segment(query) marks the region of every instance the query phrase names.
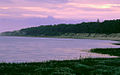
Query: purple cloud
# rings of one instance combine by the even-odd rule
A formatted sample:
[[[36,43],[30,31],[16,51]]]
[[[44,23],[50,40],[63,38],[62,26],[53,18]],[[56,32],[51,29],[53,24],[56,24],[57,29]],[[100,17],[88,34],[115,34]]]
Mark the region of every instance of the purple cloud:
[[[80,9],[87,12],[88,10],[88,12],[91,11],[98,11],[105,12],[103,11],[109,12],[110,11],[114,11],[114,9],[109,9],[107,8],[103,9],[91,8],[78,8]]]
[[[51,3],[67,3],[69,1],[67,0],[30,0],[28,1],[38,2]]]
[[[11,3],[13,1],[9,0],[0,0],[0,3]]]
[[[50,16],[46,18],[4,18],[0,19],[0,32],[9,31],[18,30],[24,28],[37,26],[44,25],[50,25],[51,23],[51,25],[55,24],[68,23],[79,23],[85,21],[91,21],[86,19],[74,20],[68,20],[56,19]]]

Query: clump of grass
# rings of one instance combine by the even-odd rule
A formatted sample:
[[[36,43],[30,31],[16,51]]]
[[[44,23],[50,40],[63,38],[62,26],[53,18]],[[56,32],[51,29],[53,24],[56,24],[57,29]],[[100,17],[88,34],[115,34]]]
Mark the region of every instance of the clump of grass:
[[[91,52],[99,53],[104,54],[108,54],[112,56],[120,56],[120,48],[97,48],[95,49],[91,49]]]
[[[120,43],[112,43],[115,45],[120,45]]]
[[[52,61],[40,63],[0,63],[0,74],[3,75],[109,75],[120,74],[120,72],[117,71],[120,71],[120,67],[119,62],[120,64],[120,58],[93,58],[95,59],[90,58],[88,59],[73,60],[57,61]]]

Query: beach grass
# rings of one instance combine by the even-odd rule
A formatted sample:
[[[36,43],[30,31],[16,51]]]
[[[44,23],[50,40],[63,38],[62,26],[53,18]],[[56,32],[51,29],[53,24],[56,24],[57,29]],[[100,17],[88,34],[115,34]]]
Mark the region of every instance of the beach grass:
[[[120,43],[112,43],[115,45],[120,45]]]
[[[120,59],[118,58],[95,58],[93,59],[90,58],[86,59],[76,60],[72,60],[56,61],[43,62],[35,63],[1,63],[0,66],[0,74],[3,75],[119,75],[120,73]]]
[[[0,74],[3,75],[120,75],[120,58],[85,58],[87,59],[72,60],[56,61],[40,62],[23,63],[0,63]],[[120,50],[120,48],[109,48],[105,49],[93,49],[91,50],[92,52],[103,53],[112,55],[120,56],[119,54]]]
[[[99,53],[104,54],[108,54],[112,56],[120,56],[120,48],[97,48],[95,49],[91,49],[91,52]]]

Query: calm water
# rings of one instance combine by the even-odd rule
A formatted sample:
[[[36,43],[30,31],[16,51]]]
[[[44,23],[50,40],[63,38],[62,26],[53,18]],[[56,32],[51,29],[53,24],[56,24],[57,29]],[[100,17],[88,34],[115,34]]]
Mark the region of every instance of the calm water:
[[[0,62],[37,62],[51,60],[58,60],[79,59],[80,57],[84,58],[89,57],[110,57],[109,55],[105,55],[93,53],[88,52],[88,49],[95,48],[103,48],[120,47],[115,45],[109,44],[112,43],[116,43],[116,41],[102,40],[98,40],[82,39],[66,39],[50,38],[42,38],[26,37],[9,37],[1,36],[0,39]]]

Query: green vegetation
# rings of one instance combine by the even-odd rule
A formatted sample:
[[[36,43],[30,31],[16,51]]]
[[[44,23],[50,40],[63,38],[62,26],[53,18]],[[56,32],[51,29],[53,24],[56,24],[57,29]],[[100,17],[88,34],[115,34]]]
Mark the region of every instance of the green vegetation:
[[[52,36],[50,37],[61,38],[68,38],[81,39],[95,39],[108,40],[113,40],[119,41],[120,39],[120,33],[104,34],[94,33],[88,34],[90,33],[76,33],[78,34],[72,33],[67,33],[65,34],[64,34],[60,36]],[[118,40],[116,40],[116,39],[117,39]],[[118,43],[117,42],[117,44],[118,44]]]
[[[99,53],[104,54],[108,54],[114,56],[120,56],[120,48],[109,48],[105,49],[107,48],[103,49],[104,48],[100,49],[102,48],[99,48],[95,49],[91,49],[91,52]]]
[[[73,60],[55,61],[44,62],[28,63],[0,63],[0,74],[3,75],[120,75],[120,58],[89,58],[85,59]],[[104,51],[108,54],[114,53],[111,55],[116,55],[120,56],[119,54],[120,48],[113,49],[107,48],[109,49],[92,49],[92,51],[98,50],[99,52],[97,53],[104,52]]]
[[[115,45],[120,45],[120,43],[112,43]]]
[[[92,33],[96,34],[94,35],[95,37],[97,33],[98,34],[105,34],[109,35],[113,33],[120,33],[120,21],[119,19],[117,20],[106,20],[103,22],[89,22],[85,23],[85,22],[78,24],[66,24],[50,25],[45,26],[33,27],[24,29],[18,30],[20,31],[6,32],[5,32],[0,35],[4,35],[17,36],[59,36],[69,34],[75,34],[84,33],[88,33],[87,37],[91,35]]]
[[[0,74],[3,75],[120,75],[120,59],[118,58],[107,58],[109,59],[101,58],[97,58],[95,59],[88,59],[74,60],[58,61],[53,61],[42,63],[17,63],[19,64],[15,63],[1,63],[0,66]]]

